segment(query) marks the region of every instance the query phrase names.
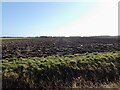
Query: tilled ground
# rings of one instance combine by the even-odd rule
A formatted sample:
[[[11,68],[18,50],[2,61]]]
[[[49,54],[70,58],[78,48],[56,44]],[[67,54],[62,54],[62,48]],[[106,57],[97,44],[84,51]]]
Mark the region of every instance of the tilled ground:
[[[103,52],[107,51],[120,50],[119,46],[120,44],[118,38],[114,38],[110,37],[106,38],[107,37],[47,37],[45,38],[37,38],[19,39],[12,39],[6,40],[8,39],[2,41],[2,58],[18,57],[37,57],[46,56],[44,57],[51,55],[57,55],[74,54],[78,53],[93,52]]]

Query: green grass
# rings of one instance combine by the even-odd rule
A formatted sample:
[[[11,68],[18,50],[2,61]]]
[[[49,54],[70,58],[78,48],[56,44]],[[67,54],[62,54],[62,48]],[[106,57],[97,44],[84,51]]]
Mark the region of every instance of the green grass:
[[[29,38],[0,38],[0,40],[12,40],[23,39],[31,39]]]
[[[2,60],[3,79],[3,87],[17,87],[13,84],[15,83],[19,87],[33,87],[31,88],[40,87],[53,86],[67,86],[67,87],[71,86],[72,81],[79,78],[80,77],[82,81],[79,82],[84,83],[89,81],[93,83],[101,83],[106,82],[106,83],[110,82],[119,81],[120,75],[120,51],[116,51],[112,52],[103,52],[99,53],[97,52],[80,54],[76,54],[72,55],[72,54],[61,56],[49,56],[44,58],[44,57],[21,58],[9,58]],[[10,84],[7,83],[10,82],[14,82]]]

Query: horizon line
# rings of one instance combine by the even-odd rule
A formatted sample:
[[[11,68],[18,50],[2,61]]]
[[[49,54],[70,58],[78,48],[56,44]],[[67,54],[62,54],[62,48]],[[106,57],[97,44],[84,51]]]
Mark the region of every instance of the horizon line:
[[[103,36],[104,37],[105,36],[110,37],[114,36],[112,37],[116,36],[120,36],[120,35],[97,35],[85,36],[73,36],[75,35],[69,36],[59,36],[55,35],[57,36],[54,36],[50,35],[52,36],[48,35],[50,36],[46,35],[43,35],[39,36],[0,36],[0,38],[7,38],[7,37],[11,38],[15,37],[18,38],[16,37],[20,38],[19,37],[25,38],[30,37],[39,37],[37,38],[42,37],[94,37]]]

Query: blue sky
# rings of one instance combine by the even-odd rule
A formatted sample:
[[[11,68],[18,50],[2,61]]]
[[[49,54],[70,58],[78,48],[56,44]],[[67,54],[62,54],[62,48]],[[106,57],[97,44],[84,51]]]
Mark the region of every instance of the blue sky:
[[[96,20],[94,17],[98,16],[93,12],[97,10],[97,6],[99,11],[99,5],[98,5],[95,3],[85,3],[79,2],[81,3],[76,2],[72,3],[74,2],[6,2],[2,3],[2,4],[2,36],[44,36],[82,36],[101,35],[105,34],[110,35],[113,33],[113,35],[117,33],[115,32],[114,34],[113,32],[109,33],[108,32],[104,33],[103,32],[99,33],[100,31],[93,27],[91,26],[93,25],[101,21],[99,20],[95,21],[93,19],[95,19]],[[91,16],[94,18],[91,20],[89,20]],[[115,26],[113,24],[112,30]],[[99,27],[100,22],[97,25]],[[111,16],[110,18],[115,18]],[[90,23],[93,21],[93,24]],[[105,20],[104,18],[100,18]],[[98,13],[101,14],[102,12],[101,13],[97,12]],[[91,30],[96,29],[93,31]],[[103,10],[101,9],[100,9],[101,11]],[[100,16],[99,14],[98,18]],[[89,26],[89,28],[86,27]],[[100,28],[103,29],[105,28]],[[100,7],[102,7],[101,5]],[[106,27],[105,29],[107,29]],[[102,21],[101,22],[102,24]]]

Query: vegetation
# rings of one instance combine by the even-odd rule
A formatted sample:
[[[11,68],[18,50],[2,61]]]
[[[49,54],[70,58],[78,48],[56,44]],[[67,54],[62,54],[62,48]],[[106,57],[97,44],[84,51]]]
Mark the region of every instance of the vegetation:
[[[3,80],[3,87],[6,88],[38,88],[43,89],[47,88],[70,87],[88,87],[86,86],[93,87],[98,87],[101,85],[99,84],[114,82],[119,82],[120,78],[120,51],[112,51],[110,52],[96,52],[88,53],[88,52],[81,54],[69,54],[60,56],[58,55],[54,55],[45,57],[41,57],[15,58],[6,58],[2,60]]]
[[[63,88],[68,87],[68,88],[72,87],[87,88],[101,87],[106,84],[107,85],[112,87],[113,88],[114,87],[110,85],[117,84],[119,84],[118,87],[120,87],[120,47],[119,48],[120,43],[119,40],[120,38],[116,37],[103,36],[87,37],[48,37],[43,36],[39,37],[29,37],[25,38],[19,37],[20,38],[12,37],[6,37],[2,39],[2,45],[0,45],[0,46],[2,50],[2,59],[0,62],[2,62],[2,72],[3,70],[2,77],[3,82],[1,87],[6,88],[30,88],[34,89],[39,88],[40,90],[45,89],[45,90],[49,88]]]

